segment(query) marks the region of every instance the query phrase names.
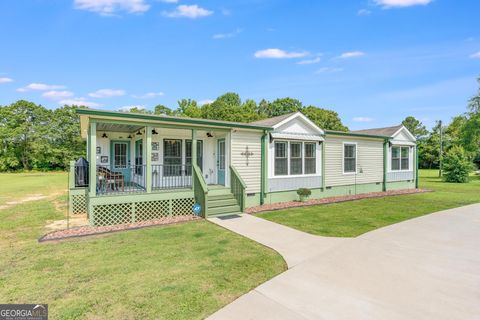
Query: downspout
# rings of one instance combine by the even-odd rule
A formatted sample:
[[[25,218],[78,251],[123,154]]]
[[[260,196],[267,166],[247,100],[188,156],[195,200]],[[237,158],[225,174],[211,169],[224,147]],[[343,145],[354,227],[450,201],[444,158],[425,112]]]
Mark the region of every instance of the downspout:
[[[261,176],[260,205],[263,205],[265,201],[264,202],[266,184],[265,179],[266,175],[265,174],[266,169],[265,156],[265,143],[267,134],[265,130],[261,138]]]
[[[415,148],[415,188],[418,189],[419,187],[419,177],[418,173],[419,165],[418,145],[416,145]]]
[[[322,179],[322,191],[325,191],[326,189],[326,184],[325,186],[326,181],[325,172],[326,163],[325,150],[325,145],[326,139],[320,143],[322,148],[321,151],[321,161]]]
[[[386,192],[387,190],[387,153],[388,139],[385,139],[384,141],[383,160],[383,192]]]

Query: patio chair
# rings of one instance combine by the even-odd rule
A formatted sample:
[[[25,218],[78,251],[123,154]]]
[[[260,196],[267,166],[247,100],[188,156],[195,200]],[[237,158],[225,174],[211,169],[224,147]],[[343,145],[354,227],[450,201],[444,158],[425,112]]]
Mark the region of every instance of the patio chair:
[[[122,191],[123,193],[124,189],[125,181],[123,174],[119,172],[115,172],[105,167],[101,166],[100,165],[97,169],[98,174],[102,179],[104,181],[105,187],[108,187],[108,185],[113,185],[112,191],[116,189],[118,192],[118,190],[121,185]]]

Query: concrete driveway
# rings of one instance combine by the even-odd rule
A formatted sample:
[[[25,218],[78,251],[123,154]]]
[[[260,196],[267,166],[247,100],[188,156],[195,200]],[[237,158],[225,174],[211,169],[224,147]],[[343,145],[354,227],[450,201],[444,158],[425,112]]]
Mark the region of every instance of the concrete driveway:
[[[439,212],[379,229],[352,239],[345,239],[317,237],[251,216],[224,220],[213,219],[212,221],[273,248],[285,257],[290,269],[258,287],[212,315],[210,319],[361,319],[429,319],[467,320],[480,319],[480,203],[460,208]],[[305,244],[288,244],[306,239]],[[269,235],[276,232],[280,232],[270,239]]]

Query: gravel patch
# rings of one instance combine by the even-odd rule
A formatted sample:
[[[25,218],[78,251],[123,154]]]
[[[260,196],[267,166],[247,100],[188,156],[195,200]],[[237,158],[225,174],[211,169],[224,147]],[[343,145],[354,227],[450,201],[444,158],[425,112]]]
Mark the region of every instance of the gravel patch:
[[[376,192],[354,195],[331,197],[319,199],[313,199],[303,202],[297,201],[293,201],[269,204],[265,204],[260,206],[253,207],[246,209],[246,213],[252,214],[266,211],[270,211],[286,209],[291,208],[317,205],[335,203],[349,201],[372,198],[377,198],[389,196],[412,194],[420,193],[431,192],[431,190],[423,189],[405,189],[403,190],[394,190],[383,192]]]
[[[38,241],[40,242],[56,240],[102,234],[121,231],[130,230],[153,226],[173,224],[183,222],[202,219],[199,217],[190,215],[188,216],[180,216],[170,217],[127,224],[123,224],[108,226],[84,226],[61,230],[48,233],[41,237]]]

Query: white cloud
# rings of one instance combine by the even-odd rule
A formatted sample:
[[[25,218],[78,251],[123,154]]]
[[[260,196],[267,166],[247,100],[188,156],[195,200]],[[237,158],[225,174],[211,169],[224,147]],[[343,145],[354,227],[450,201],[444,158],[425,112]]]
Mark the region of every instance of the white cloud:
[[[479,51],[475,53],[470,55],[470,58],[475,59],[480,59],[480,51]]]
[[[310,59],[302,60],[298,62],[297,63],[297,64],[302,65],[306,65],[319,63],[321,60],[321,58],[320,57],[316,57],[312,59]]]
[[[394,8],[407,7],[419,5],[427,5],[433,1],[434,0],[375,0],[376,4],[381,6],[384,8]]]
[[[354,117],[352,120],[355,122],[371,122],[375,119],[373,119],[369,117]]]
[[[157,0],[164,3],[178,3],[178,0]]]
[[[202,106],[206,104],[210,104],[214,102],[214,100],[208,99],[204,99],[206,100],[202,100],[197,103],[201,106]]]
[[[101,105],[97,103],[89,101],[88,101],[84,98],[74,98],[72,99],[66,99],[59,101],[59,104],[64,105],[73,105],[90,107],[94,108],[95,107],[100,107]]]
[[[87,94],[91,97],[98,98],[106,98],[125,95],[125,91],[124,90],[114,89],[101,89],[94,92]]]
[[[13,82],[13,79],[6,77],[0,77],[0,84],[5,83]]]
[[[306,52],[289,52],[276,48],[270,48],[272,49],[266,49],[255,52],[254,56],[257,58],[280,59],[301,58],[306,56],[310,53]]]
[[[140,110],[144,110],[145,108],[145,106],[143,105],[128,105],[126,106],[125,106],[118,108],[118,111],[127,112],[131,111],[130,110],[135,108]]]
[[[330,73],[339,72],[343,71],[343,68],[326,67],[323,67],[319,69],[314,73],[318,74],[325,73]]]
[[[358,9],[357,15],[360,16],[366,16],[371,14],[371,11],[366,9],[360,9],[359,11]]]
[[[73,92],[64,90],[63,91],[51,90],[52,91],[47,91],[42,94],[42,97],[55,100],[62,99],[64,99],[72,97],[74,94]]]
[[[41,83],[32,83],[24,87],[20,88],[17,89],[18,92],[24,92],[34,90],[42,91],[51,90],[63,89],[66,87],[62,85],[52,85]]]
[[[144,0],[75,0],[74,3],[76,9],[85,10],[91,11],[103,15],[108,16],[115,15],[119,11],[124,11],[130,13],[142,13],[148,11],[150,7]]]
[[[132,95],[132,97],[140,99],[146,99],[153,98],[161,96],[165,95],[164,94],[163,92],[149,92],[142,95]]]
[[[234,31],[229,33],[217,34],[213,35],[212,38],[217,40],[220,39],[224,39],[233,37],[241,33],[243,30],[239,28],[238,28]]]
[[[180,5],[173,11],[167,12],[163,12],[163,15],[167,17],[176,18],[183,17],[193,19],[209,16],[213,14],[215,12],[202,8],[195,4],[196,5]]]
[[[342,53],[339,57],[339,58],[345,59],[357,57],[364,56],[365,54],[364,52],[360,51],[350,51],[352,52],[348,52]]]

